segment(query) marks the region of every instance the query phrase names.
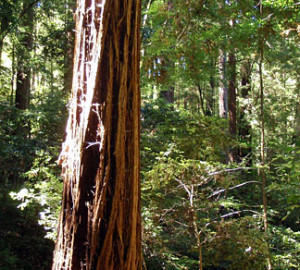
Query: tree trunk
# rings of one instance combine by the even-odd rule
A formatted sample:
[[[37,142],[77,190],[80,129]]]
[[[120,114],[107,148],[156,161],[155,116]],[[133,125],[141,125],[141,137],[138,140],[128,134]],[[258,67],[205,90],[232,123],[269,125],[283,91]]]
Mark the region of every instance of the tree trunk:
[[[248,144],[252,143],[251,142],[251,127],[247,120],[246,119],[246,111],[248,108],[249,110],[247,102],[245,101],[249,99],[249,94],[251,90],[250,79],[251,73],[250,68],[250,64],[247,60],[247,62],[242,63],[241,70],[241,77],[242,75],[241,82],[241,90],[240,94],[242,98],[242,103],[239,109],[239,136],[242,141],[242,142],[246,142]],[[247,166],[251,166],[252,163],[251,156],[250,157],[252,151],[251,146],[247,146],[249,147],[240,147],[239,152],[239,156],[241,160],[246,157],[248,157],[249,158],[247,164]]]
[[[208,96],[207,100],[206,109],[207,113],[205,114],[209,116],[214,116],[214,98],[215,84],[214,75],[211,75],[210,78],[209,85],[210,83],[211,92],[210,96]]]
[[[226,54],[223,50],[220,50],[219,61],[219,72],[220,76],[219,83],[219,116],[222,118],[227,118],[228,107],[227,102],[227,96],[226,77],[226,71],[225,69],[226,57],[227,59]]]
[[[63,168],[64,184],[62,208],[60,216],[59,229],[52,269],[81,269],[130,270],[141,269],[142,264],[141,247],[140,199],[140,163],[139,159],[140,99],[139,81],[140,1],[122,0],[78,0],[77,9],[75,50],[71,109],[67,129],[67,137],[60,158]]]
[[[175,89],[172,85],[171,87],[170,85],[169,90],[165,90],[160,92],[160,94],[161,98],[162,98],[168,103],[173,104],[174,102],[174,91]]]
[[[264,167],[266,162],[265,151],[265,131],[264,108],[264,91],[263,72],[264,50],[264,40],[263,29],[260,29],[259,42],[259,52],[260,56],[259,63],[259,67],[260,89],[260,107],[261,129],[261,170],[260,170],[262,182],[262,190],[263,210],[263,214],[264,230],[265,236],[267,239],[269,234],[268,227],[268,206],[266,190],[267,181],[265,168]],[[273,270],[270,251],[268,244],[267,270]],[[260,7],[260,17],[263,18],[263,11],[262,0],[259,5]]]
[[[236,124],[236,63],[235,56],[233,52],[229,52],[229,81],[228,94],[229,98],[228,102],[229,122],[229,133],[234,140],[236,136],[236,129],[237,131]],[[234,148],[230,147],[229,152],[229,160],[232,162],[236,160],[236,152]]]
[[[229,56],[229,76],[230,74],[229,83],[228,93],[229,95],[228,109],[229,115],[229,130],[230,134],[234,137],[236,136],[236,64],[235,57],[234,53],[230,53]]]
[[[72,86],[73,64],[73,58],[74,38],[73,31],[74,25],[73,20],[68,22],[68,18],[71,17],[68,13],[71,11],[69,11],[70,9],[74,15],[76,7],[75,5],[75,1],[66,0],[65,3],[65,10],[66,8],[65,15],[65,48],[64,61],[64,72],[63,76],[64,84],[64,91],[68,93],[71,90]]]
[[[13,106],[14,104],[14,95],[15,79],[15,43],[16,42],[12,41],[12,57],[11,72],[12,70],[11,75],[11,88],[10,101],[10,105]]]
[[[4,40],[0,38],[0,68],[2,65],[2,54],[4,42]]]
[[[33,28],[33,17],[34,13],[33,8],[30,8],[24,16],[24,22],[25,32],[21,37],[19,47],[17,50],[17,56],[18,60],[17,67],[17,80],[16,89],[15,106],[20,109],[24,110],[29,108],[30,100],[30,86],[31,78],[30,57],[30,53],[32,49],[33,43],[33,34],[32,36]]]
[[[203,115],[206,115],[206,112],[204,106],[204,97],[203,90],[199,82],[197,83],[197,87],[199,95],[200,107]]]

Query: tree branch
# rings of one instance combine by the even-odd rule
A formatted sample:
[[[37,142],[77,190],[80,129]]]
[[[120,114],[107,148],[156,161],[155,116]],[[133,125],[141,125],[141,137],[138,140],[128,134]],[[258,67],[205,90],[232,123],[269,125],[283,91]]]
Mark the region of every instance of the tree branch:
[[[223,170],[207,174],[209,175],[207,176],[212,176],[220,174],[224,172],[231,172],[243,170],[251,170],[254,168],[248,167],[238,167],[240,168],[235,168],[223,169]]]
[[[225,192],[227,190],[231,190],[242,187],[243,186],[251,183],[260,184],[262,183],[258,181],[248,181],[243,183],[242,183],[232,187],[230,187],[227,189],[224,188],[220,190],[216,191],[208,197],[206,198],[208,199],[215,196]]]

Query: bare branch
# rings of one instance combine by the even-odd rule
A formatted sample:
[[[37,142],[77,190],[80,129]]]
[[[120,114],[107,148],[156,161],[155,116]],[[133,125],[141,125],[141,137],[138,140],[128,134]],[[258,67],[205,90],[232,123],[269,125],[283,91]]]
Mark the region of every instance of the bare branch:
[[[180,183],[181,186],[185,189],[189,196],[191,196],[191,193],[186,184],[183,183],[180,179],[176,178],[175,179],[176,181]]]
[[[240,168],[235,168],[223,169],[223,170],[207,174],[209,175],[207,176],[212,176],[220,174],[226,172],[231,172],[243,170],[251,170],[254,168],[248,167],[238,167]]]
[[[214,193],[207,197],[208,199],[215,196],[225,192],[228,190],[231,190],[242,187],[242,186],[253,183],[257,184],[261,184],[261,182],[257,181],[249,181],[242,183],[232,187],[230,187],[227,189],[224,188],[220,190],[215,191]]]

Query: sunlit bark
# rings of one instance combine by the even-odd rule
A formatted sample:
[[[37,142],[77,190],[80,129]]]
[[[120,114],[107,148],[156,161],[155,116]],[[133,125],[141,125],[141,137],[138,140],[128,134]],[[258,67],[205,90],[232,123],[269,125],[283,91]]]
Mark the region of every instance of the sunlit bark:
[[[71,108],[68,122],[66,139],[60,159],[63,166],[64,185],[62,211],[60,217],[58,238],[54,255],[53,269],[73,269],[133,270],[141,268],[140,197],[139,155],[140,103],[139,77],[140,1],[122,0],[79,0],[77,5],[75,50]]]
[[[223,118],[227,118],[228,108],[227,97],[226,76],[225,65],[227,57],[226,58],[226,53],[222,50],[220,50],[219,53],[219,72],[220,76],[219,83],[219,116]]]

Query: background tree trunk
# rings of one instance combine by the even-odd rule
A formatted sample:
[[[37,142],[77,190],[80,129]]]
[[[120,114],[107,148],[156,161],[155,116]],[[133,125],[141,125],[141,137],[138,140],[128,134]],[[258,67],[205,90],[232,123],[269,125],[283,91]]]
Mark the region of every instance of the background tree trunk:
[[[160,96],[168,103],[173,104],[174,102],[174,93],[175,87],[173,86],[171,86],[170,85],[169,90],[165,90],[160,92]]]
[[[222,50],[220,50],[219,53],[219,72],[220,76],[219,83],[219,116],[223,118],[227,118],[228,107],[227,102],[227,96],[226,77],[226,69],[225,71],[226,63],[226,53]]]
[[[73,31],[74,25],[73,21],[68,21],[67,18],[69,18],[68,13],[70,12],[75,13],[76,6],[75,5],[75,1],[66,0],[65,3],[65,44],[64,65],[64,72],[63,76],[64,82],[64,91],[68,93],[71,90],[72,86],[73,64],[73,56],[74,40]]]
[[[260,89],[260,109],[261,131],[261,169],[260,169],[262,184],[262,191],[263,211],[263,215],[264,229],[265,237],[268,238],[269,236],[269,231],[268,226],[269,228],[268,217],[268,202],[266,190],[267,184],[266,168],[265,167],[266,163],[265,140],[266,140],[265,133],[265,128],[264,105],[264,88],[263,73],[264,51],[264,40],[263,29],[260,29],[259,36],[259,45],[258,43],[259,49],[259,67]],[[271,258],[269,243],[268,242],[268,246],[267,269],[272,270],[273,268]],[[260,18],[263,19],[263,6],[262,1],[259,3],[260,11]]]
[[[229,130],[230,134],[234,137],[236,136],[236,68],[235,57],[234,53],[230,53],[229,56],[229,72],[230,76],[229,81],[229,100],[228,104],[229,118]]]
[[[33,23],[34,11],[32,7],[28,9],[23,18],[25,31],[23,34],[20,34],[21,38],[20,37],[19,45],[17,51],[17,78],[15,104],[16,107],[22,110],[29,109],[30,99],[31,76],[30,59],[30,52],[32,51],[33,43]]]
[[[139,77],[140,1],[120,0],[95,1],[79,0],[77,8],[75,54],[73,78],[72,103],[67,129],[67,136],[60,159],[63,165],[64,182],[63,201],[59,225],[59,232],[54,256],[53,269],[81,269],[130,270],[141,269],[142,262],[141,254],[140,195],[140,165],[139,156],[140,102]]]
[[[238,133],[239,131],[239,136],[243,142],[247,142],[249,145],[251,142],[251,127],[249,123],[246,118],[246,112],[247,108],[249,111],[249,106],[248,102],[245,101],[249,99],[249,94],[251,90],[250,80],[251,81],[250,75],[251,77],[250,63],[247,61],[242,63],[241,68],[241,90],[240,94],[242,98],[242,103],[239,108],[239,128]],[[248,159],[247,166],[251,166],[252,163],[251,156],[250,157],[252,151],[251,146],[247,146],[249,147],[240,147],[239,152],[239,158],[242,159],[246,157],[248,157]]]
[[[236,64],[235,55],[232,51],[229,54],[229,80],[228,95],[229,97],[228,102],[229,122],[229,133],[232,137],[234,140],[236,137],[237,130],[236,125]],[[236,159],[236,152],[234,148],[230,147],[229,152],[229,160],[233,163]]]

